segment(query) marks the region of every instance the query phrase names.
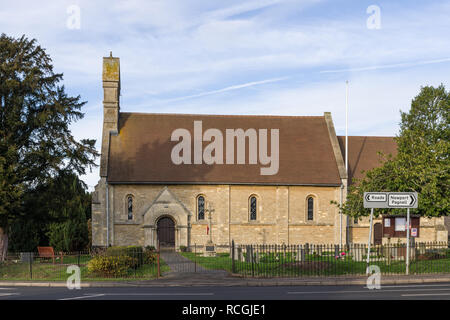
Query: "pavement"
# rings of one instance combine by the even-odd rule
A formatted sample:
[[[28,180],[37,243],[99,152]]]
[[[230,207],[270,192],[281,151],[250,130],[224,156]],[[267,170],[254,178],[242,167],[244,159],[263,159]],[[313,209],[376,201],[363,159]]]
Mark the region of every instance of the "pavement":
[[[238,286],[333,286],[354,285],[367,285],[367,276],[359,276],[319,277],[297,278],[244,278],[236,275],[232,275],[225,273],[197,273],[187,272],[185,273],[172,273],[158,279],[148,280],[123,281],[117,282],[112,281],[98,282],[85,282],[81,281],[81,287],[87,288],[91,287],[178,287],[199,286],[203,287],[212,286],[216,287],[219,286],[227,287]],[[380,285],[418,284],[431,283],[450,283],[450,274],[435,274],[431,275],[382,275],[380,278]],[[41,281],[0,281],[0,286],[12,287],[17,286],[40,287],[66,287],[66,282],[56,281],[51,282]]]

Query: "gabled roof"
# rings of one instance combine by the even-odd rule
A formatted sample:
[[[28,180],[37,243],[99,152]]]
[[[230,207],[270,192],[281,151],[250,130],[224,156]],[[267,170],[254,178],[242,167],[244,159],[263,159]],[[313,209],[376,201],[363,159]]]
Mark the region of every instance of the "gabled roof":
[[[110,136],[109,165],[107,179],[109,183],[195,184],[256,184],[279,185],[340,185],[340,177],[326,121],[324,116],[266,116],[220,115],[165,114],[119,113],[119,134]],[[260,175],[260,167],[268,167],[260,164],[248,164],[248,147],[246,154],[246,164],[226,164],[202,165],[186,164],[175,165],[171,159],[172,148],[179,143],[170,141],[172,132],[176,129],[183,128],[189,131],[193,140],[193,121],[202,121],[203,133],[210,128],[217,128],[223,133],[225,145],[225,135],[226,129],[263,129],[268,129],[268,138],[270,142],[270,129],[279,129],[279,169],[276,175]],[[203,148],[210,143],[203,141]],[[227,151],[224,144],[224,157]]]
[[[397,155],[397,145],[393,137],[380,137],[358,136],[348,136],[348,148],[349,152],[348,161],[349,180],[350,184],[353,178],[361,179],[364,175],[362,171],[366,171],[381,166],[381,162],[382,158],[378,155],[378,151],[387,155],[391,153],[393,157]],[[344,160],[345,158],[345,136],[337,136]]]
[[[158,194],[155,198],[150,204],[142,210],[142,216],[144,216],[154,205],[159,203],[166,204],[171,204],[169,203],[175,204],[180,206],[188,216],[192,215],[188,208],[178,199],[175,194],[171,192],[169,188],[166,185]]]

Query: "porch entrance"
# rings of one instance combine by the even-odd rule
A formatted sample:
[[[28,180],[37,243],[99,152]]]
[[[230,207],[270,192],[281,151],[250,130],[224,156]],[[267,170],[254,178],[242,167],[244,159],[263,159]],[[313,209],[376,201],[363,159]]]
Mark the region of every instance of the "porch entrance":
[[[175,249],[175,224],[173,220],[171,218],[167,217],[163,217],[158,220],[157,225],[157,235],[160,245],[161,248],[166,249]]]

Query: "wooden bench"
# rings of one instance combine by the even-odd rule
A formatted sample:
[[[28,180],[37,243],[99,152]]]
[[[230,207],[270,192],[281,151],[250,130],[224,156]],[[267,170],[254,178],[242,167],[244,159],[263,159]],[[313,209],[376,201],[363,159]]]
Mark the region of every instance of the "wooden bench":
[[[55,255],[53,247],[38,247],[38,251],[40,259],[41,258],[51,258],[53,262],[54,265],[55,261]],[[60,253],[61,262],[62,264],[62,253]]]

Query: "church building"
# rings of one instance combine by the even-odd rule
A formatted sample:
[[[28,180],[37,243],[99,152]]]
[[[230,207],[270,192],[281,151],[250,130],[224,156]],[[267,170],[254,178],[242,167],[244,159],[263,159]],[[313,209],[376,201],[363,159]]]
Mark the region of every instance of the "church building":
[[[95,188],[92,203],[92,246],[127,245],[155,246],[159,244],[175,248],[195,246],[202,249],[211,238],[218,251],[226,251],[233,240],[238,244],[311,244],[368,243],[368,219],[354,221],[341,214],[337,206],[331,202],[343,203],[346,198],[348,182],[363,175],[361,171],[380,165],[377,151],[396,155],[396,145],[393,137],[349,137],[349,177],[344,166],[345,148],[345,137],[336,136],[331,114],[327,112],[318,116],[217,115],[191,114],[127,113],[120,111],[120,59],[112,56],[103,59],[104,114],[100,166],[100,179]],[[447,234],[442,219],[421,219],[419,241],[446,241]]]

